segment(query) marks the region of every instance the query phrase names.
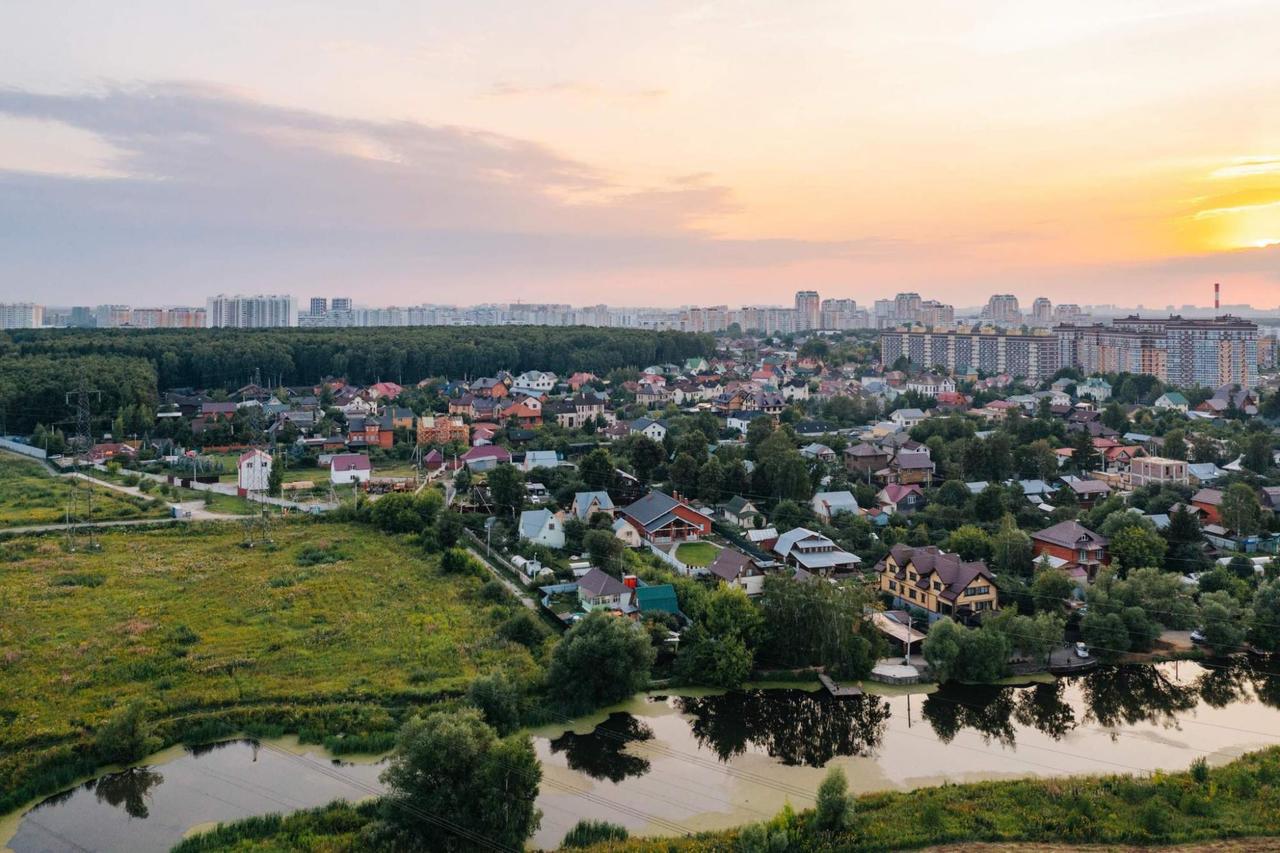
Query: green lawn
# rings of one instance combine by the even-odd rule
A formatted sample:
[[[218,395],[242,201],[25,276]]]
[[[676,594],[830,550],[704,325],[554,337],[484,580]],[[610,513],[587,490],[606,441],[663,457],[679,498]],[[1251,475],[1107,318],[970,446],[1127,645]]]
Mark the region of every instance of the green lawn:
[[[35,738],[75,738],[132,699],[145,699],[154,715],[225,704],[322,701],[335,697],[383,697],[461,688],[477,673],[529,659],[526,651],[486,639],[516,605],[479,598],[479,577],[440,574],[434,558],[398,538],[348,524],[300,520],[272,523],[273,547],[243,548],[245,532],[240,524],[205,523],[171,528],[103,532],[101,553],[66,553],[56,537],[27,537],[6,541],[0,566],[0,754]]]
[[[69,494],[77,486],[71,478],[55,476],[39,462],[16,454],[0,451],[0,528],[65,522]],[[161,501],[131,496],[105,487],[89,486],[81,483],[79,487],[93,489],[93,511],[91,520],[98,521],[161,517],[168,514],[168,507]],[[75,521],[89,520],[82,509]]]
[[[683,543],[676,547],[675,557],[690,567],[705,567],[714,561],[719,549],[710,543],[701,541]]]

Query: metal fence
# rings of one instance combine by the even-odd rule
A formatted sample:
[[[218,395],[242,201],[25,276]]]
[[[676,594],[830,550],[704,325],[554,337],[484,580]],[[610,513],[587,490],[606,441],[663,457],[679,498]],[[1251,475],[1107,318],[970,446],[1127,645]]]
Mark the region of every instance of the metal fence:
[[[43,460],[47,459],[47,453],[43,449],[35,447],[6,438],[0,438],[0,448],[6,449],[16,453],[36,459]]]

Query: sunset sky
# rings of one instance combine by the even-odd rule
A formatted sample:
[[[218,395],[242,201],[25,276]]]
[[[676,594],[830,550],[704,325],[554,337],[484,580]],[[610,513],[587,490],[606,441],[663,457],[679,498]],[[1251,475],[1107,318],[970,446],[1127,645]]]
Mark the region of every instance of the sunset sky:
[[[1131,2],[868,2],[864,0],[739,2],[317,2],[106,2],[13,4],[5,10],[0,69],[0,299],[71,303],[195,304],[217,291],[349,295],[367,305],[510,300],[639,305],[785,303],[801,287],[866,303],[907,288],[966,307],[997,291],[1083,303],[1206,304],[1217,279],[1227,302],[1280,306],[1280,3],[1170,0]]]

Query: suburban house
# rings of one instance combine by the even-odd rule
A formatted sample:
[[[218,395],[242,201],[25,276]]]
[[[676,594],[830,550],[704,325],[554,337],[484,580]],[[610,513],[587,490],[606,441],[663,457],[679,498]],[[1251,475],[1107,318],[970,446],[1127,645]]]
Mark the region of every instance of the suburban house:
[[[914,391],[927,396],[935,397],[941,393],[952,393],[956,391],[955,381],[949,377],[927,374],[916,378],[907,380],[905,388],[908,392]]]
[[[846,470],[851,473],[860,473],[868,476],[887,466],[890,458],[890,452],[873,444],[863,442],[848,448],[844,452],[844,457]]]
[[[629,431],[632,433],[640,432],[656,442],[660,443],[664,440],[668,430],[664,421],[645,418],[639,418],[629,424]]]
[[[756,547],[763,551],[771,551],[779,536],[775,527],[767,527],[765,528],[749,529],[745,531],[746,539]]]
[[[575,517],[583,521],[588,521],[594,514],[603,513],[611,517],[614,517],[615,507],[607,491],[576,492],[572,504],[572,512]]]
[[[822,520],[829,523],[840,513],[858,514],[859,509],[856,499],[850,491],[819,492],[811,499],[811,506],[816,515]]]
[[[478,397],[494,398],[494,399],[503,397],[508,394],[508,386],[502,380],[495,378],[479,378],[472,382],[470,388],[470,393]]]
[[[347,444],[351,447],[379,447],[383,449],[389,449],[393,446],[394,438],[394,431],[390,429],[384,430],[379,420],[371,416],[353,416],[348,418],[347,425]]]
[[[372,469],[369,457],[363,454],[347,453],[333,455],[330,459],[330,482],[335,485],[342,485],[367,482],[371,477]]]
[[[617,579],[598,568],[593,567],[578,580],[578,594],[581,606],[585,611],[604,610],[615,610],[627,612],[633,609],[633,600],[634,590]]]
[[[909,514],[922,507],[925,502],[923,490],[916,484],[907,485],[895,483],[890,483],[880,490],[876,495],[878,504],[887,511],[902,514]]]
[[[1099,377],[1093,377],[1077,384],[1076,393],[1077,398],[1089,398],[1097,402],[1103,402],[1110,398],[1112,391],[1112,387],[1109,382]]]
[[[765,573],[756,560],[741,552],[731,548],[723,548],[717,554],[715,559],[708,567],[710,574],[728,585],[742,589],[748,596],[761,594]]]
[[[268,491],[273,460],[271,455],[259,449],[252,449],[240,455],[237,461],[237,477],[238,489],[240,493]]]
[[[1184,413],[1188,411],[1189,405],[1188,399],[1181,393],[1174,391],[1170,391],[1163,394],[1154,401],[1153,407],[1162,410],[1172,410],[1179,411]]]
[[[894,424],[903,429],[910,429],[922,422],[927,416],[925,412],[917,408],[904,408],[896,410],[888,417]]]
[[[927,447],[923,445],[917,448],[900,448],[894,458],[890,461],[886,478],[888,482],[908,485],[912,484],[931,485],[936,466]]]
[[[742,410],[729,414],[726,418],[726,428],[745,434],[748,430],[751,422],[758,418],[767,418],[774,420],[773,416],[765,412],[757,410]]]
[[[747,529],[755,528],[759,519],[763,517],[758,508],[748,499],[741,496],[735,496],[719,507],[720,513],[724,520],[740,528]]]
[[[555,549],[564,548],[565,538],[562,516],[544,508],[524,511],[519,516],[519,538]]]
[[[1129,466],[1129,480],[1132,487],[1137,488],[1148,485],[1187,485],[1189,481],[1187,461],[1154,456],[1145,456],[1132,459]]]
[[[522,373],[514,379],[514,387],[533,389],[543,392],[550,392],[554,387],[558,378],[554,373],[533,370]]]
[[[1083,507],[1089,507],[1100,500],[1104,500],[1111,494],[1111,488],[1107,483],[1101,480],[1086,480],[1075,477],[1063,477],[1064,481],[1074,494],[1079,504]]]
[[[663,544],[688,540],[695,540],[711,532],[711,519],[678,498],[655,490],[649,492],[646,496],[622,509],[621,516],[634,527],[644,539],[659,544]]]
[[[510,452],[498,445],[484,445],[472,447],[459,459],[468,469],[478,472],[489,471],[501,464],[509,464],[512,459]]]
[[[528,450],[520,464],[520,469],[526,473],[540,467],[547,468],[553,468],[559,465],[558,453],[554,450]]]
[[[915,607],[927,611],[931,622],[943,616],[952,616],[963,620],[980,613],[999,609],[996,583],[988,567],[981,561],[964,562],[958,555],[943,552],[935,546],[913,547],[900,544],[892,546],[889,554],[875,567],[880,576],[880,590],[893,598],[895,606],[905,608]]]
[[[1108,539],[1073,520],[1064,521],[1032,534],[1033,555],[1037,560],[1045,555],[1063,561],[1063,568],[1070,574],[1077,576],[1084,575],[1090,580],[1094,578],[1099,567],[1109,564]]]
[[[831,448],[823,444],[814,442],[802,447],[800,450],[801,455],[810,460],[826,463],[834,463],[836,460],[836,454]]]
[[[626,547],[637,548],[644,543],[638,530],[624,518],[615,518],[611,528],[614,532],[615,538],[619,539]]]
[[[829,538],[805,528],[795,528],[777,537],[772,549],[786,564],[803,569],[812,574],[824,576],[855,570],[862,560],[856,555],[843,551]]]
[[[1208,524],[1221,524],[1222,520],[1221,513],[1221,505],[1223,493],[1220,489],[1202,488],[1193,495],[1191,501],[1192,505],[1200,509],[1204,514],[1204,522]]]

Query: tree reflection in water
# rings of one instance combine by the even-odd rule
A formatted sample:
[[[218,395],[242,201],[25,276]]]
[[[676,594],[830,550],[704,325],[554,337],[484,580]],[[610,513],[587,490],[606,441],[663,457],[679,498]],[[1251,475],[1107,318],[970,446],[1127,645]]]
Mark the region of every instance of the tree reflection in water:
[[[1170,678],[1161,666],[1143,665],[1102,667],[1083,676],[1079,680],[1087,708],[1085,715],[1105,727],[1143,723],[1159,724],[1168,727],[1176,726],[1178,714],[1195,707],[1200,695],[1194,686],[1179,684]]]
[[[1280,655],[1261,656],[1254,659],[1250,677],[1255,694],[1259,701],[1271,707],[1280,708]]]
[[[880,743],[890,712],[888,704],[881,697],[870,695],[837,698],[823,691],[783,690],[749,690],[702,697],[683,697],[676,700],[678,710],[692,717],[691,729],[699,745],[711,748],[723,762],[744,753],[749,745],[759,748],[785,765],[822,766],[836,756],[867,755]]]
[[[159,773],[146,767],[135,767],[121,772],[110,774],[99,779],[94,784],[94,790],[97,800],[115,807],[123,806],[126,813],[132,818],[145,819],[150,815],[146,803],[146,796],[151,788],[163,782],[164,777]]]
[[[1016,706],[1014,688],[989,685],[965,685],[949,682],[925,699],[922,713],[941,742],[950,743],[962,728],[972,728],[980,732],[987,741],[994,739],[1006,746],[1012,746],[1016,740],[1011,718]]]
[[[569,767],[597,779],[606,779],[616,783],[629,777],[645,775],[650,769],[649,760],[624,752],[627,744],[634,741],[645,741],[653,738],[653,732],[648,726],[627,712],[615,712],[588,734],[580,735],[570,731],[549,742],[552,754],[564,752]]]

